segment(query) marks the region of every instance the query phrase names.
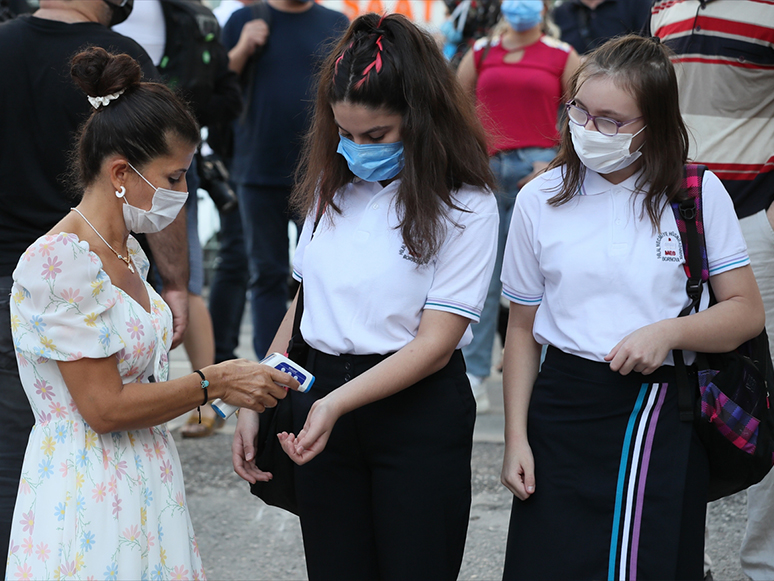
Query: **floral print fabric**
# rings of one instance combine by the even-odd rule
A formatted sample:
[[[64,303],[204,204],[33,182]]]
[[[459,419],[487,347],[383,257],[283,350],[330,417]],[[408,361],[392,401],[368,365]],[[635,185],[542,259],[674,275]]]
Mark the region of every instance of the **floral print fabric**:
[[[171,312],[159,295],[146,283],[151,305],[150,313],[110,281],[98,256],[72,233],[42,236],[24,253],[15,270],[11,306],[11,322],[21,379],[36,419],[28,443],[16,502],[6,576],[10,579],[204,579],[204,574],[186,503],[182,471],[174,443],[165,426],[99,435],[93,431],[80,414],[58,370],[57,361],[114,357],[123,383],[167,381],[172,322]],[[137,241],[129,237],[129,253],[143,280],[147,275],[149,264]]]

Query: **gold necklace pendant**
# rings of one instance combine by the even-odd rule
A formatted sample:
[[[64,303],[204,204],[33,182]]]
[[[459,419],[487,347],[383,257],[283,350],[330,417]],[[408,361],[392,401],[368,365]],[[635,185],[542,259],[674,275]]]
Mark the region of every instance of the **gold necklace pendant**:
[[[135,272],[133,265],[130,258],[122,256],[121,254],[116,253],[117,257],[125,263],[129,269],[131,273]]]
[[[119,252],[115,250],[91,223],[77,208],[71,208],[71,211],[74,211],[80,215],[83,219],[92,229],[107,247],[122,261],[126,264],[132,274],[135,272],[133,265],[130,258],[122,256]]]

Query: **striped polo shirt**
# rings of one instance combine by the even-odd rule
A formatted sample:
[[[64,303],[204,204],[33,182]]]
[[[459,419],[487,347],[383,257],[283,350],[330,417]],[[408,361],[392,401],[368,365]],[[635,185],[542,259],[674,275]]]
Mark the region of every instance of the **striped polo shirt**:
[[[690,134],[690,159],[704,164],[720,178],[731,196],[738,216],[744,218],[768,207],[774,199],[774,0],[657,0],[652,9],[651,31],[676,53],[674,60],[678,77],[681,110]]]

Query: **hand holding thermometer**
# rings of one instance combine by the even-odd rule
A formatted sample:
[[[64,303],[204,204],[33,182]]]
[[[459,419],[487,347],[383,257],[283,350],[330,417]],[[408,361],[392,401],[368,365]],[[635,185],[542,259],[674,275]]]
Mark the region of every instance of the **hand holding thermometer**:
[[[278,370],[286,373],[290,375],[300,383],[298,391],[305,393],[311,388],[316,378],[302,367],[281,354],[274,352],[259,362],[259,363],[271,366]],[[221,418],[226,419],[235,413],[239,407],[224,402],[218,398],[210,404],[215,411]]]

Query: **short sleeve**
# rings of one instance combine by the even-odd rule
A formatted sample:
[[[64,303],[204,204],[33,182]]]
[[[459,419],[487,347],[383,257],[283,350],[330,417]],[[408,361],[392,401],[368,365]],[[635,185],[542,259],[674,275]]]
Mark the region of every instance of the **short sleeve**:
[[[463,316],[475,322],[479,320],[493,272],[496,257],[499,219],[496,201],[493,194],[479,189],[469,188],[458,192],[456,203],[469,211],[457,213],[454,220],[460,227],[448,224],[449,233],[436,258],[436,268],[425,306],[426,309],[446,311]]]
[[[303,225],[301,234],[299,237],[293,259],[293,264],[292,275],[297,281],[301,282],[303,277],[303,266],[302,268],[304,252],[311,239],[314,226],[314,221],[311,212],[305,220]]]
[[[502,293],[509,301],[526,306],[539,305],[542,301],[545,284],[535,244],[540,200],[537,183],[543,181],[540,177],[525,186],[516,198],[505,247],[501,277],[503,288]]]
[[[712,276],[750,264],[747,248],[734,208],[732,200],[718,177],[710,171],[705,171],[702,186],[702,215],[703,219],[709,271],[710,276]]]
[[[74,234],[63,233],[41,237],[23,254],[13,274],[14,281],[11,304],[11,324],[16,351],[28,358],[45,358],[60,361],[77,360],[83,358],[103,358],[114,354],[125,346],[113,321],[114,307],[119,298],[97,255],[89,251],[89,243],[79,240]]]

